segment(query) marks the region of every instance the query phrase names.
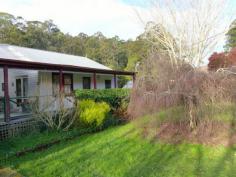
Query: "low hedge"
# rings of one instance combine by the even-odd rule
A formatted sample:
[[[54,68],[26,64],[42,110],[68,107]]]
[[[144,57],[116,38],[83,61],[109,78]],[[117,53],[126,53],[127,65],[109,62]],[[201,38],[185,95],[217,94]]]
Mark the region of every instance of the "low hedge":
[[[81,100],[86,99],[90,99],[95,101],[96,102],[104,102],[108,103],[111,107],[112,109],[116,109],[119,108],[124,100],[129,101],[130,91],[130,89],[94,89],[92,90],[76,90],[75,94],[77,99]]]

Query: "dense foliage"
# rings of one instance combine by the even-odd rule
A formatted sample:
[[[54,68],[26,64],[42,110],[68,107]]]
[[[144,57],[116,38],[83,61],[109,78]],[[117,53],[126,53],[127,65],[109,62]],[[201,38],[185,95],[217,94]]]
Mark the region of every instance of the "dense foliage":
[[[208,69],[212,71],[215,71],[220,68],[226,68],[236,65],[236,48],[231,49],[229,52],[214,53],[210,56],[208,65]]]
[[[54,24],[52,20],[42,22],[38,21],[27,21],[21,17],[16,17],[10,14],[4,13],[0,13],[0,43],[4,43],[21,46],[27,47],[47,50],[88,57],[94,60],[112,68],[112,69],[123,70],[134,70],[137,63],[147,56],[148,49],[149,45],[144,38],[144,35],[140,35],[136,40],[130,40],[126,41],[122,40],[117,36],[110,38],[105,37],[101,32],[98,32],[93,35],[89,36],[83,33],[80,33],[76,36],[71,36],[70,34],[64,33]]]
[[[236,20],[234,20],[231,25],[229,30],[227,34],[226,33],[227,38],[226,47],[225,45],[226,50],[229,50],[235,47],[236,47]]]
[[[91,100],[81,100],[83,101],[79,101],[78,107],[79,111],[77,118],[77,125],[81,125],[87,127],[96,128],[100,128],[102,127],[104,123],[106,118],[108,118],[108,114],[110,110],[110,106],[107,103],[103,102],[96,103],[95,101]]]
[[[123,100],[129,100],[130,89],[98,89],[96,90],[76,90],[76,97],[80,100],[85,99],[89,99],[93,100],[97,102],[104,102],[108,103],[111,107],[112,109],[116,109],[120,107],[122,103]]]

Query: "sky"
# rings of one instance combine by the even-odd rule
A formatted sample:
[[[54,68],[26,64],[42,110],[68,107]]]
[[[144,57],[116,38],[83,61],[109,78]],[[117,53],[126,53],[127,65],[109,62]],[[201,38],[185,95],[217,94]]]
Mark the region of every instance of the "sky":
[[[145,16],[145,21],[151,20],[148,7],[144,0],[0,0],[0,11],[7,12],[16,16],[21,16],[27,20],[37,20],[42,21],[52,19],[57,26],[64,32],[72,35],[76,35],[82,32],[91,35],[99,31],[103,33],[106,37],[112,37],[116,35],[125,40],[130,39],[134,39],[140,34],[144,31],[145,24],[138,18],[137,11],[143,16]],[[231,7],[236,7],[236,0],[230,0]]]
[[[139,9],[139,11],[147,11],[147,8],[143,7],[143,3],[139,3],[139,0],[0,0],[0,11],[7,12],[16,16],[21,16],[27,20],[38,20],[42,21],[52,19],[57,26],[64,32],[69,33],[73,35],[77,35],[81,32],[91,35],[97,32],[97,31],[101,31],[105,36],[110,37],[117,35],[122,39],[133,39],[143,32],[144,26],[137,17],[135,9]]]

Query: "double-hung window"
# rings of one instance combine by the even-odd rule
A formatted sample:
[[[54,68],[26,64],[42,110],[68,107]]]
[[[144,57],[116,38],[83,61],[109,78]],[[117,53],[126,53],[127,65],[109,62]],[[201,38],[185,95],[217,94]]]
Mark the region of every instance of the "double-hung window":
[[[65,94],[68,95],[72,94],[73,90],[73,75],[71,74],[63,74],[63,82],[62,80],[63,87],[62,85]],[[54,95],[55,95],[59,94],[60,88],[60,80],[59,73],[53,73],[52,78],[53,96]]]

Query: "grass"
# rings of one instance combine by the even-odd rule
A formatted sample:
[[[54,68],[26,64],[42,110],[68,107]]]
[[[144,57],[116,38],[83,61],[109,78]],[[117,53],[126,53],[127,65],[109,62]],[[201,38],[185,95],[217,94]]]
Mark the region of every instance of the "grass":
[[[150,177],[166,176],[170,177],[197,177],[204,176],[208,177],[219,176],[223,177],[228,176],[236,176],[236,149],[232,148],[216,147],[207,147],[202,145],[190,144],[183,144],[177,145],[165,144],[148,139],[143,139],[135,125],[131,123],[123,126],[111,128],[102,132],[91,135],[84,135],[71,141],[61,143],[41,152],[31,153],[22,157],[13,159],[4,167],[9,167],[16,170],[24,176],[29,177],[49,177],[53,176],[64,177],[135,177],[137,176]],[[33,143],[31,139],[26,138],[21,142],[27,144],[29,142]]]
[[[221,102],[223,103],[213,104],[205,104],[197,109],[193,110],[197,117],[200,117],[201,119],[205,119],[217,121],[221,121],[225,122],[230,123],[235,119],[235,104],[227,102]],[[186,108],[185,108],[182,106],[175,106],[170,108],[159,111],[158,112],[154,114],[147,115],[144,117],[149,117],[148,120],[149,121],[150,116],[154,117],[155,119],[161,121],[159,122],[165,121],[169,121],[173,122],[174,121],[178,121],[187,117],[188,117],[188,113],[186,116]]]
[[[0,177],[22,177],[22,175],[21,175],[15,171],[9,168],[3,168],[5,169],[0,169]]]
[[[29,134],[31,135],[21,137],[21,136],[16,137],[2,142],[0,142],[0,160],[1,158],[1,157],[8,156],[14,154],[19,151],[30,148],[32,148],[38,145],[50,142],[53,140],[57,140],[65,138],[71,136],[76,133],[78,132],[74,131],[64,132],[59,132],[53,131],[55,132],[49,131],[45,131],[44,133],[40,133],[36,132]]]

